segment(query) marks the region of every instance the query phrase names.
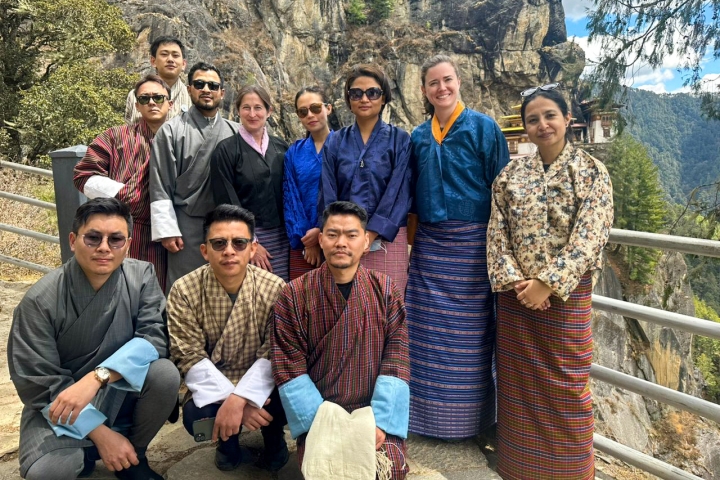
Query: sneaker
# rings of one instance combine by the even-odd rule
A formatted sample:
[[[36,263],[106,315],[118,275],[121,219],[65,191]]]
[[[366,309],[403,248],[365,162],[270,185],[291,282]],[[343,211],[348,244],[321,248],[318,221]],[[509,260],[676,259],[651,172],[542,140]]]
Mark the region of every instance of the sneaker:
[[[144,457],[139,459],[139,464],[130,466],[129,468],[114,472],[116,477],[123,480],[164,480],[162,475],[159,474],[150,468],[147,458]]]
[[[289,459],[289,452],[286,444],[274,453],[268,453],[264,451],[261,455],[259,460],[255,464],[256,467],[273,472],[278,471],[283,468]]]

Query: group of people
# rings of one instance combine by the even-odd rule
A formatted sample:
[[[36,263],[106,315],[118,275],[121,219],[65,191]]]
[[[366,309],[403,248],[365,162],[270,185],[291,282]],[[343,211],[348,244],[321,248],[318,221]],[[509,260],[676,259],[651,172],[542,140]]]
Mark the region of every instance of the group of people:
[[[266,122],[273,112],[273,100],[263,87],[251,84],[240,89],[234,101],[240,124],[220,116],[225,91],[221,71],[204,61],[190,67],[187,86],[179,79],[186,65],[184,44],[176,38],[160,37],[149,50],[157,75],[146,75],[128,95],[127,124],[107,130],[94,141],[75,169],[75,185],[91,200],[78,209],[69,242],[76,256],[33,286],[15,311],[8,348],[11,377],[25,406],[21,423],[20,461],[23,478],[64,479],[87,475],[99,459],[120,478],[162,478],[149,467],[144,450],[173,410],[181,377],[188,389],[182,401],[182,423],[191,435],[207,418],[214,418],[215,466],[224,471],[249,462],[275,472],[289,460],[283,429],[288,424],[306,476],[320,463],[349,457],[322,454],[308,438],[337,419],[325,405],[335,404],[348,413],[371,409],[374,437],[366,445],[373,463],[376,449],[390,462],[388,478],[403,479],[408,471],[404,444],[409,432],[455,442],[497,429],[498,473],[506,479],[590,479],[594,477],[592,404],[588,382],[591,359],[591,271],[597,269],[613,220],[612,188],[606,167],[568,141],[570,111],[556,83],[522,91],[521,117],[537,154],[510,161],[507,143],[495,120],[462,104],[458,68],[448,55],[433,56],[421,68],[421,87],[428,120],[409,133],[382,120],[383,109],[393,100],[391,83],[379,65],[357,65],[349,71],[342,91],[355,123],[332,133],[328,120],[333,108],[321,87],[304,87],[295,95],[295,110],[308,135],[290,145],[270,133]],[[241,427],[262,432],[265,447],[259,459],[238,442]]]

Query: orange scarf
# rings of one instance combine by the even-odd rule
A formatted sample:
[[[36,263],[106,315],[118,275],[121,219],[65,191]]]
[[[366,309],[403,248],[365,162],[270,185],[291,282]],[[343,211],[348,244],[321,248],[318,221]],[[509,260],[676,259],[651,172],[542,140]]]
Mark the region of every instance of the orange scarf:
[[[432,134],[437,143],[442,144],[443,140],[447,135],[455,121],[464,110],[465,108],[462,102],[458,102],[454,111],[446,124],[444,129],[441,130],[439,122],[436,116],[434,114],[431,125],[432,129]]]

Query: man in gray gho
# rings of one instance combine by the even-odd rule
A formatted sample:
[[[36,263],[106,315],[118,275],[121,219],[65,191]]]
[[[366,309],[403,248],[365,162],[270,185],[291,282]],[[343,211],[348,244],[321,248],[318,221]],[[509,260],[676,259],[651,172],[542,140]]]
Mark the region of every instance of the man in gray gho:
[[[10,376],[24,405],[20,425],[20,473],[25,479],[66,480],[88,475],[99,458],[119,479],[163,479],[149,467],[145,453],[147,446],[160,429],[176,404],[180,378],[177,369],[168,358],[168,341],[165,318],[165,300],[151,263],[125,257],[131,241],[132,221],[127,205],[114,198],[95,198],[77,209],[70,237],[70,246],[75,255],[62,266],[47,274],[30,288],[14,312],[7,351]]]
[[[203,226],[204,215],[215,207],[209,179],[211,155],[218,143],[238,133],[239,124],[222,118],[220,114],[221,101],[224,97],[223,80],[219,70],[212,65],[200,62],[192,66],[188,75],[188,88],[193,105],[189,110],[168,121],[158,132],[154,140],[150,160],[150,205],[152,240],[161,242],[168,251],[168,266],[166,282],[167,292],[176,280],[206,263],[200,252],[200,245],[204,243]]]

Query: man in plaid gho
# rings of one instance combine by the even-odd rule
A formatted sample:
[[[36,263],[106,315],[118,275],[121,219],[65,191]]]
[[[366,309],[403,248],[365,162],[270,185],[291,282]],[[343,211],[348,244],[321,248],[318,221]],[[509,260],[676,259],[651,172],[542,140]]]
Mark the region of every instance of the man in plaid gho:
[[[231,470],[254,460],[252,453],[237,442],[242,424],[247,430],[261,429],[265,447],[257,466],[273,471],[280,469],[288,461],[288,450],[282,433],[286,418],[272,376],[269,353],[275,302],[284,285],[283,280],[271,273],[248,264],[256,249],[254,216],[246,210],[233,205],[221,205],[206,215],[204,222],[204,242],[200,247],[202,255],[209,263],[180,278],[171,288],[168,298],[168,328],[171,340],[171,356],[184,378],[189,391],[183,402],[183,422],[187,431],[193,435],[193,421],[215,417],[212,441],[219,440],[214,462],[219,470]]]
[[[400,290],[386,274],[360,266],[360,260],[369,242],[366,228],[368,217],[364,209],[353,203],[338,201],[330,204],[324,211],[319,242],[327,261],[318,268],[289,283],[282,291],[275,308],[275,321],[272,350],[272,369],[287,416],[292,437],[297,438],[298,460],[302,464],[306,437],[321,404],[326,401],[339,405],[349,412],[371,405],[375,421],[375,448],[385,454],[392,464],[390,479],[403,480],[408,472],[405,456],[405,440],[407,436],[409,416],[409,359],[406,314]]]

